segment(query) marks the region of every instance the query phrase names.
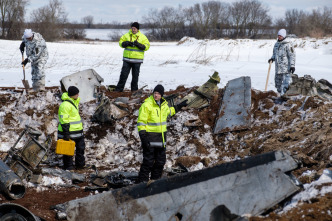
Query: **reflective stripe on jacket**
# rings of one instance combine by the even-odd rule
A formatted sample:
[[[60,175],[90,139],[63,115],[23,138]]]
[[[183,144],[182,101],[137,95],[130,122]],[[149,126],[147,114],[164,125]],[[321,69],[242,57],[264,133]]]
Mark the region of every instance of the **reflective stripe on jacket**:
[[[151,146],[158,146],[159,143],[164,144],[161,146],[165,146],[166,138],[164,132],[168,131],[167,130],[167,118],[174,115],[175,111],[174,107],[169,107],[167,102],[163,97],[161,100],[161,105],[159,106],[154,99],[152,94],[151,96],[147,98],[141,106],[139,110],[139,114],[137,124],[138,131],[145,130],[147,134]]]
[[[69,131],[72,134],[83,131],[83,124],[81,118],[79,114],[79,109],[78,109],[80,98],[79,98],[75,100],[69,97],[67,92],[63,93],[61,98],[63,101],[60,106],[59,108],[58,115],[59,120],[58,131],[63,132],[63,130],[61,124],[70,124]],[[73,103],[71,103],[67,101],[71,101]]]
[[[119,44],[121,48],[124,41],[128,41],[133,42],[137,40],[140,43],[146,46],[144,50],[141,50],[135,46],[133,47],[129,46],[125,48],[124,49],[123,56],[123,60],[128,62],[131,63],[142,63],[144,58],[144,52],[148,50],[150,48],[150,44],[149,41],[145,35],[138,30],[139,31],[135,34],[132,33],[132,30],[129,30],[129,32],[123,35],[120,39]]]

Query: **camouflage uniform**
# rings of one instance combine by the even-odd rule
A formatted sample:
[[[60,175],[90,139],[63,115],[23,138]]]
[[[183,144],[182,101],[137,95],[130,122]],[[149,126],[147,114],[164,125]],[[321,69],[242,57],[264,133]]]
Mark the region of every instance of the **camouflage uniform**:
[[[285,39],[282,41],[277,41],[274,46],[273,53],[272,57],[271,57],[275,62],[275,85],[277,89],[278,92],[282,95],[286,92],[288,88],[291,83],[291,74],[290,69],[291,67],[295,67],[295,51],[292,44]]]
[[[34,90],[37,91],[41,90],[45,90],[45,72],[44,68],[48,58],[48,51],[46,45],[46,43],[42,36],[38,33],[33,32],[33,37],[32,41],[28,41],[23,35],[23,42],[25,43],[26,49],[26,54],[29,61],[30,63],[31,61],[31,65],[32,71],[31,69],[32,80],[33,84],[32,85]]]

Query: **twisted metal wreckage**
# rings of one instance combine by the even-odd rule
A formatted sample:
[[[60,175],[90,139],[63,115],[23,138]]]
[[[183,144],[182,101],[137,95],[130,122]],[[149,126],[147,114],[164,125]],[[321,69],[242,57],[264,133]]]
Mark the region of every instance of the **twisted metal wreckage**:
[[[276,151],[216,166],[193,172],[188,172],[185,168],[181,168],[171,176],[149,183],[134,184],[137,174],[118,172],[114,172],[106,174],[99,173],[95,167],[95,174],[91,176],[91,181],[96,187],[90,187],[86,190],[112,190],[96,195],[68,202],[54,207],[58,212],[58,218],[70,220],[121,220],[125,218],[132,220],[159,220],[184,219],[205,220],[208,215],[211,221],[221,217],[234,219],[245,214],[255,215],[260,214],[299,190],[301,185],[290,172],[297,168],[297,162],[285,151]],[[30,127],[26,126],[13,146],[9,151],[4,161],[0,161],[0,191],[10,199],[18,199],[24,197],[25,189],[22,179],[35,183],[42,176],[34,173],[39,164],[47,157],[51,143],[51,138],[47,137],[43,143],[38,140],[41,132]],[[250,128],[251,84],[249,77],[241,77],[227,82],[215,123],[214,134]],[[67,76],[60,81],[63,92],[73,82],[81,82],[75,86],[84,89],[80,95],[85,103],[99,96],[100,104],[97,108],[93,117],[94,121],[105,122],[120,119],[129,114],[123,104],[139,102],[139,99],[118,98],[112,102],[109,98],[97,93],[97,89],[103,80],[92,68]],[[332,100],[332,85],[324,79],[317,82],[309,76],[301,78],[293,75],[293,81],[286,96],[302,94],[312,96],[317,96],[327,100]],[[188,99],[188,108],[202,108],[208,106],[218,90],[219,76],[216,71],[207,82],[180,100]],[[41,220],[25,208],[15,204],[0,204],[0,218],[22,216],[31,220]],[[64,177],[74,182],[82,182],[86,179],[84,175],[73,173],[59,169],[43,168],[41,173]],[[17,149],[16,145],[25,134],[28,138],[22,149]],[[178,96],[173,95],[166,97],[172,107]]]

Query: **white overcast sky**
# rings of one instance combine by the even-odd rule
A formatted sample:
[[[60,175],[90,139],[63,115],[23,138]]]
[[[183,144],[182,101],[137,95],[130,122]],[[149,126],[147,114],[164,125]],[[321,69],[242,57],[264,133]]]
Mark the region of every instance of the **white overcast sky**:
[[[75,21],[80,22],[83,17],[90,15],[94,16],[94,23],[104,23],[116,21],[122,23],[135,21],[144,22],[141,17],[147,14],[151,8],[161,9],[165,6],[170,6],[177,7],[181,5],[185,7],[191,6],[197,3],[207,2],[209,0],[168,0],[166,1],[156,0],[85,0],[62,0],[66,11],[68,14],[68,18],[71,22]],[[274,18],[282,17],[287,9],[293,9],[295,8],[301,10],[310,11],[319,7],[327,6],[332,8],[332,0],[260,0],[264,5],[269,7],[270,10],[269,14]],[[29,21],[31,11],[40,7],[47,5],[49,1],[45,0],[30,0],[30,3],[27,7],[27,18]],[[222,2],[232,3],[239,0],[223,0]]]

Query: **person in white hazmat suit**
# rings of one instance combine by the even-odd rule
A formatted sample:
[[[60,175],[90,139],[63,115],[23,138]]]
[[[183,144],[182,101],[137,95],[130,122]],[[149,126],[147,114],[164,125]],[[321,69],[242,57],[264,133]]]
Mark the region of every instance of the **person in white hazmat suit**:
[[[23,56],[24,48],[26,48],[26,53],[27,57],[21,64],[25,66],[29,61],[31,64],[32,86],[34,91],[45,91],[45,71],[44,69],[48,59],[48,51],[46,45],[46,43],[41,34],[34,32],[30,29],[25,29],[24,34],[22,38],[22,42],[20,46],[20,50]]]
[[[290,85],[292,80],[291,76],[295,71],[295,61],[296,57],[294,48],[292,44],[286,39],[286,29],[282,29],[278,31],[278,39],[274,46],[273,50],[273,54],[272,56],[268,61],[269,63],[275,61],[275,86],[280,94],[282,96],[286,92]]]

